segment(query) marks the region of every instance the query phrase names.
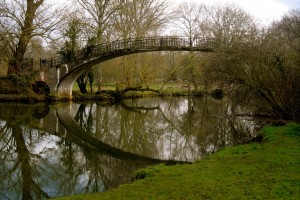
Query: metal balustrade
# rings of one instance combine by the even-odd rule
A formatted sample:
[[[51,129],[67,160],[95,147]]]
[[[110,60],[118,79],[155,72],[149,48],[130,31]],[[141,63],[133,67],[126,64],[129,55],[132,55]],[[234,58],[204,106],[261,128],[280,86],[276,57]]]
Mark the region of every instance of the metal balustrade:
[[[133,38],[127,39],[114,41],[97,45],[88,46],[84,48],[76,50],[72,52],[67,56],[59,55],[55,57],[48,59],[41,60],[40,65],[43,67],[58,67],[67,64],[70,69],[75,67],[90,60],[106,56],[112,55],[117,53],[126,55],[130,52],[134,52],[138,51],[142,52],[151,51],[165,51],[169,50],[184,51],[212,51],[216,46],[215,39],[211,38],[199,37],[176,37],[172,36],[168,37],[164,36],[162,37]]]

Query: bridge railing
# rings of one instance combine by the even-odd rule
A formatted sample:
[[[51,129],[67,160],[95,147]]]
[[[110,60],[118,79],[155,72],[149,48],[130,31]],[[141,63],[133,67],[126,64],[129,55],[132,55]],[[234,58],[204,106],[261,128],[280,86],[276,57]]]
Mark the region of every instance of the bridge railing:
[[[87,47],[73,51],[68,57],[59,55],[50,59],[45,59],[40,62],[41,66],[46,67],[56,67],[60,66],[64,64],[68,64],[71,69],[73,65],[78,65],[92,59],[97,57],[109,55],[118,52],[122,51],[122,52],[147,49],[151,50],[155,49],[160,50],[165,50],[174,48],[180,50],[180,49],[187,50],[196,50],[211,49],[215,48],[216,44],[215,40],[213,38],[197,37],[190,38],[190,37],[172,37],[157,37],[137,38],[133,38],[122,40],[118,40],[98,45],[87,46]]]

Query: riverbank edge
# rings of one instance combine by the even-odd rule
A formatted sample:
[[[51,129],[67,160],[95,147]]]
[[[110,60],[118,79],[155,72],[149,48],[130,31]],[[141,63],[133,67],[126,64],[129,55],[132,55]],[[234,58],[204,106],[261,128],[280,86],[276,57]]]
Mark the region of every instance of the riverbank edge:
[[[85,194],[59,198],[57,200],[78,199],[300,199],[300,171],[299,167],[300,161],[300,124],[296,123],[290,123],[286,125],[277,127],[268,125],[259,131],[263,134],[263,139],[261,143],[252,143],[232,147],[228,147],[214,154],[192,164],[169,166],[162,164],[139,170],[135,176],[142,173],[145,179],[134,181],[130,184],[124,184],[115,189],[110,190],[103,193]]]
[[[49,102],[63,102],[67,101],[82,102],[111,102],[111,103],[119,101],[123,99],[135,98],[158,97],[175,97],[188,96],[197,97],[207,95],[214,97],[212,98],[220,99],[223,97],[223,93],[219,92],[213,92],[209,94],[205,93],[201,91],[188,94],[187,92],[174,92],[166,91],[157,93],[153,92],[139,92],[129,93],[125,95],[121,96],[116,96],[114,91],[107,90],[109,91],[104,91],[96,93],[90,94],[92,93],[82,94],[75,92],[71,99],[63,98],[59,98],[54,96],[50,96],[40,95],[31,92],[27,94],[0,94],[0,102],[15,102],[26,103]]]

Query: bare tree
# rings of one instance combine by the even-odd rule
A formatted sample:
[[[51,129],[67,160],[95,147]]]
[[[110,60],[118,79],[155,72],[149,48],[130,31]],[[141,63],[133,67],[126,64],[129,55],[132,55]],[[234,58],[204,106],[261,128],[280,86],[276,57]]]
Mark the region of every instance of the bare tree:
[[[201,32],[202,32],[203,25],[202,25],[206,18],[206,12],[205,14],[206,6],[202,4],[184,2],[184,3],[180,4],[176,11],[176,18],[175,25],[181,30],[178,30],[188,37],[191,38],[198,36],[202,36]]]
[[[110,23],[111,19],[115,12],[119,11],[118,10],[121,6],[123,2],[123,0],[112,1],[108,0],[77,0],[78,4],[79,4],[80,8],[82,8],[84,12],[82,12],[81,16],[84,22],[85,22],[86,30],[89,34],[89,38],[96,37],[97,39],[95,42],[98,44],[104,42],[103,38],[104,34],[108,32],[108,29],[111,24]]]
[[[300,57],[299,53],[300,49],[300,36],[299,32],[300,28],[300,9],[294,9],[289,11],[286,15],[284,15],[280,21],[276,22],[271,26],[263,40],[263,51],[261,54],[264,58],[268,71],[268,76],[263,77],[262,83],[269,83],[264,85],[265,87],[259,93],[260,100],[266,104],[266,110],[274,115],[285,119],[300,120],[300,91],[299,87],[300,83],[300,71],[299,73],[300,65]]]
[[[111,20],[114,13],[119,9],[123,2],[123,0],[118,0],[114,1],[108,0],[77,0],[79,7],[84,10],[81,14],[82,21],[84,22],[84,31],[88,40],[87,45],[94,45],[109,41],[111,32],[110,33]],[[83,80],[89,78],[91,93],[92,91],[92,87],[94,76],[93,70],[89,70],[86,74],[81,75],[79,79]],[[101,88],[102,73],[100,68],[96,66],[97,67],[96,74],[98,78],[97,81],[99,91]]]
[[[251,33],[256,31],[256,26],[252,16],[243,10],[235,4],[226,4],[224,5],[216,5],[207,8],[207,18],[204,24],[203,24],[205,32],[204,33],[207,37],[211,37],[216,39],[219,45],[232,46],[236,42],[238,43],[247,38],[254,35]]]
[[[1,15],[0,22],[1,37],[2,43],[1,49],[6,49],[6,56],[11,60],[8,72],[8,74],[13,74],[22,72],[24,63],[24,57],[29,45],[32,38],[36,37],[49,38],[51,32],[55,30],[61,19],[57,17],[56,13],[60,13],[53,7],[46,3],[46,0],[3,0],[1,4],[0,11]]]
[[[199,37],[203,36],[203,25],[206,19],[206,6],[202,4],[184,2],[184,3],[180,4],[176,11],[175,25],[183,35],[189,37],[190,46],[192,46],[195,37]],[[186,54],[181,62],[181,68],[183,81],[187,81],[189,92],[191,88],[191,84],[193,84],[195,88],[197,91],[198,87],[196,79],[200,79],[198,75],[201,67],[197,64],[196,59],[198,54],[196,53],[190,52]]]
[[[126,0],[120,9],[115,14],[112,22],[115,32],[117,38],[121,38],[125,39],[132,38],[139,38],[156,35],[158,33],[162,30],[170,19],[169,10],[168,11],[169,6],[168,1],[156,0]],[[133,55],[124,57],[123,61],[123,65],[124,77],[126,80],[128,87],[132,85],[133,79],[136,85],[142,82],[143,76],[140,69],[144,58],[141,58],[145,55]],[[150,70],[144,69],[147,75]]]
[[[169,11],[168,10],[169,6],[168,1],[154,0],[126,0],[120,9],[116,12],[114,16],[113,25],[115,29],[118,36],[125,39],[132,37],[144,37],[156,33],[159,29],[163,28],[170,19]]]
[[[245,14],[238,17],[240,12],[233,14],[237,26],[228,22],[225,27],[232,28],[226,31],[221,29],[214,29],[219,31],[219,41],[223,42],[223,47],[218,50],[215,55],[209,68],[211,77],[216,80],[225,83],[229,88],[232,95],[237,103],[246,103],[251,105],[258,110],[261,114],[267,114],[284,119],[300,120],[300,100],[299,82],[300,78],[299,68],[300,58],[299,53],[300,45],[299,32],[300,11],[294,10],[283,17],[280,21],[273,24],[266,30],[255,30],[255,26],[251,26]],[[240,20],[245,19],[244,23]],[[231,30],[237,30],[236,33]]]
[[[273,26],[276,30],[278,38],[279,37],[285,40],[285,42],[281,45],[285,46],[288,46],[292,50],[297,52],[298,51],[299,53],[300,47],[300,9],[292,9],[285,15],[283,17],[279,22],[274,22]]]
[[[218,46],[214,54],[205,66],[206,67],[205,72],[208,84],[209,85],[221,87],[225,84],[225,86],[233,86],[234,89],[239,82],[248,81],[253,82],[249,75],[255,70],[251,70],[255,66],[247,64],[247,62],[256,62],[255,57],[259,51],[255,48],[260,46],[259,35],[261,34],[256,25],[251,15],[250,15],[236,5],[234,4],[226,4],[221,6],[217,5],[207,8],[207,14],[208,17],[205,23],[205,36],[214,38],[216,41]],[[247,94],[246,90],[239,90],[243,91]]]

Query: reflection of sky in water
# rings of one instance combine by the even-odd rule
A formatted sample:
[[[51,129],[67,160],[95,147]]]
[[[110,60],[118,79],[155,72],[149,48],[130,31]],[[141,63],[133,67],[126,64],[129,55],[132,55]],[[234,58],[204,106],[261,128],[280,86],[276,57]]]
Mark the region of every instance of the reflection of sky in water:
[[[0,127],[4,127],[6,124],[6,122],[1,120],[0,121]]]
[[[50,156],[47,156],[47,152],[57,151],[59,148],[57,145],[58,140],[59,142],[59,138],[56,136],[47,134],[47,136],[43,137],[42,138],[38,136],[38,134],[34,136],[39,138],[37,142],[33,144],[28,147],[31,153],[32,152],[34,154],[38,154],[45,158]],[[32,130],[31,130],[33,134],[36,131]],[[52,159],[56,158],[54,156],[53,154]]]
[[[130,152],[144,156],[164,160],[194,161],[212,153],[227,145],[235,145],[232,129],[239,130],[255,131],[255,123],[249,118],[226,118],[219,113],[227,110],[220,101],[196,99],[191,101],[185,98],[165,98],[163,99],[143,99],[139,101],[129,101],[125,102],[131,107],[154,108],[159,106],[159,109],[148,109],[135,110],[125,109],[121,105],[105,106],[94,104],[84,106],[82,113],[78,113],[80,105],[75,103],[55,105],[51,105],[50,113],[42,119],[33,119],[30,123],[26,122],[25,125],[14,124],[10,127],[22,127],[25,146],[29,152],[31,177],[41,190],[52,196],[60,196],[94,191],[104,191],[125,182],[129,182],[132,171],[151,164],[143,161],[124,160],[116,158],[97,150],[86,141],[82,141],[66,129],[57,117],[57,111],[71,115],[74,121],[75,116],[82,116],[80,125],[76,121],[78,127],[89,129],[89,133],[83,131],[81,135],[87,135],[126,152]],[[13,134],[11,130],[0,138],[1,157],[7,161],[1,163],[1,172],[12,170],[17,162],[16,170],[11,175],[11,179],[1,177],[3,181],[0,188],[0,199],[2,198],[1,193],[7,195],[12,199],[20,199],[22,191],[22,176],[21,165],[23,161],[17,161],[22,156],[17,153],[15,145]],[[4,120],[0,120],[0,127],[5,127],[9,124]],[[10,144],[5,144],[12,137]],[[9,186],[9,190],[3,188]]]
[[[157,141],[156,146],[157,150],[158,148],[160,153],[159,157],[168,160],[166,159],[178,160],[193,161],[200,158],[198,146],[195,142],[196,140],[193,136],[191,139],[192,142],[189,142],[189,147],[187,147],[186,142],[186,138],[183,137],[178,134],[170,133],[168,134],[164,134],[161,138],[161,139]]]
[[[185,98],[170,99],[157,99],[126,100],[125,104],[131,108],[141,108],[131,112],[119,106],[108,107],[104,106],[97,107],[97,104],[87,105],[84,109],[84,113],[85,119],[91,112],[93,116],[93,123],[89,128],[93,135],[98,135],[97,138],[103,142],[126,151],[165,160],[168,159],[176,160],[193,161],[216,151],[226,145],[233,145],[232,137],[229,129],[233,128],[239,131],[254,131],[254,127],[255,123],[246,118],[234,119],[238,122],[231,122],[225,119],[224,115],[229,106],[220,100],[208,99],[197,99],[189,100]],[[145,137],[150,143],[144,147],[143,151],[122,145],[123,144],[138,143],[142,142]],[[212,136],[202,137],[203,142],[201,147],[199,143],[199,135],[208,134],[210,132],[214,133],[217,139],[211,139]],[[78,112],[79,104],[73,103],[70,112],[74,118]],[[109,118],[106,125],[102,125],[105,120],[102,118],[104,115]],[[190,124],[186,129],[192,129],[188,133],[184,130],[186,125],[183,123]],[[122,117],[132,121],[124,123]],[[154,108],[159,106],[159,109],[154,109],[148,110],[145,108]],[[97,122],[97,114],[101,113],[99,118]],[[222,130],[227,134],[221,135]],[[225,144],[220,146],[216,142]],[[217,140],[224,140],[224,142],[218,142]],[[209,104],[206,107],[201,104]],[[186,119],[186,123],[181,121]],[[203,124],[199,124],[202,119]],[[219,126],[220,130],[215,130]],[[213,130],[204,130],[208,128]],[[188,110],[192,108],[192,112]],[[230,127],[230,123],[234,124]]]

